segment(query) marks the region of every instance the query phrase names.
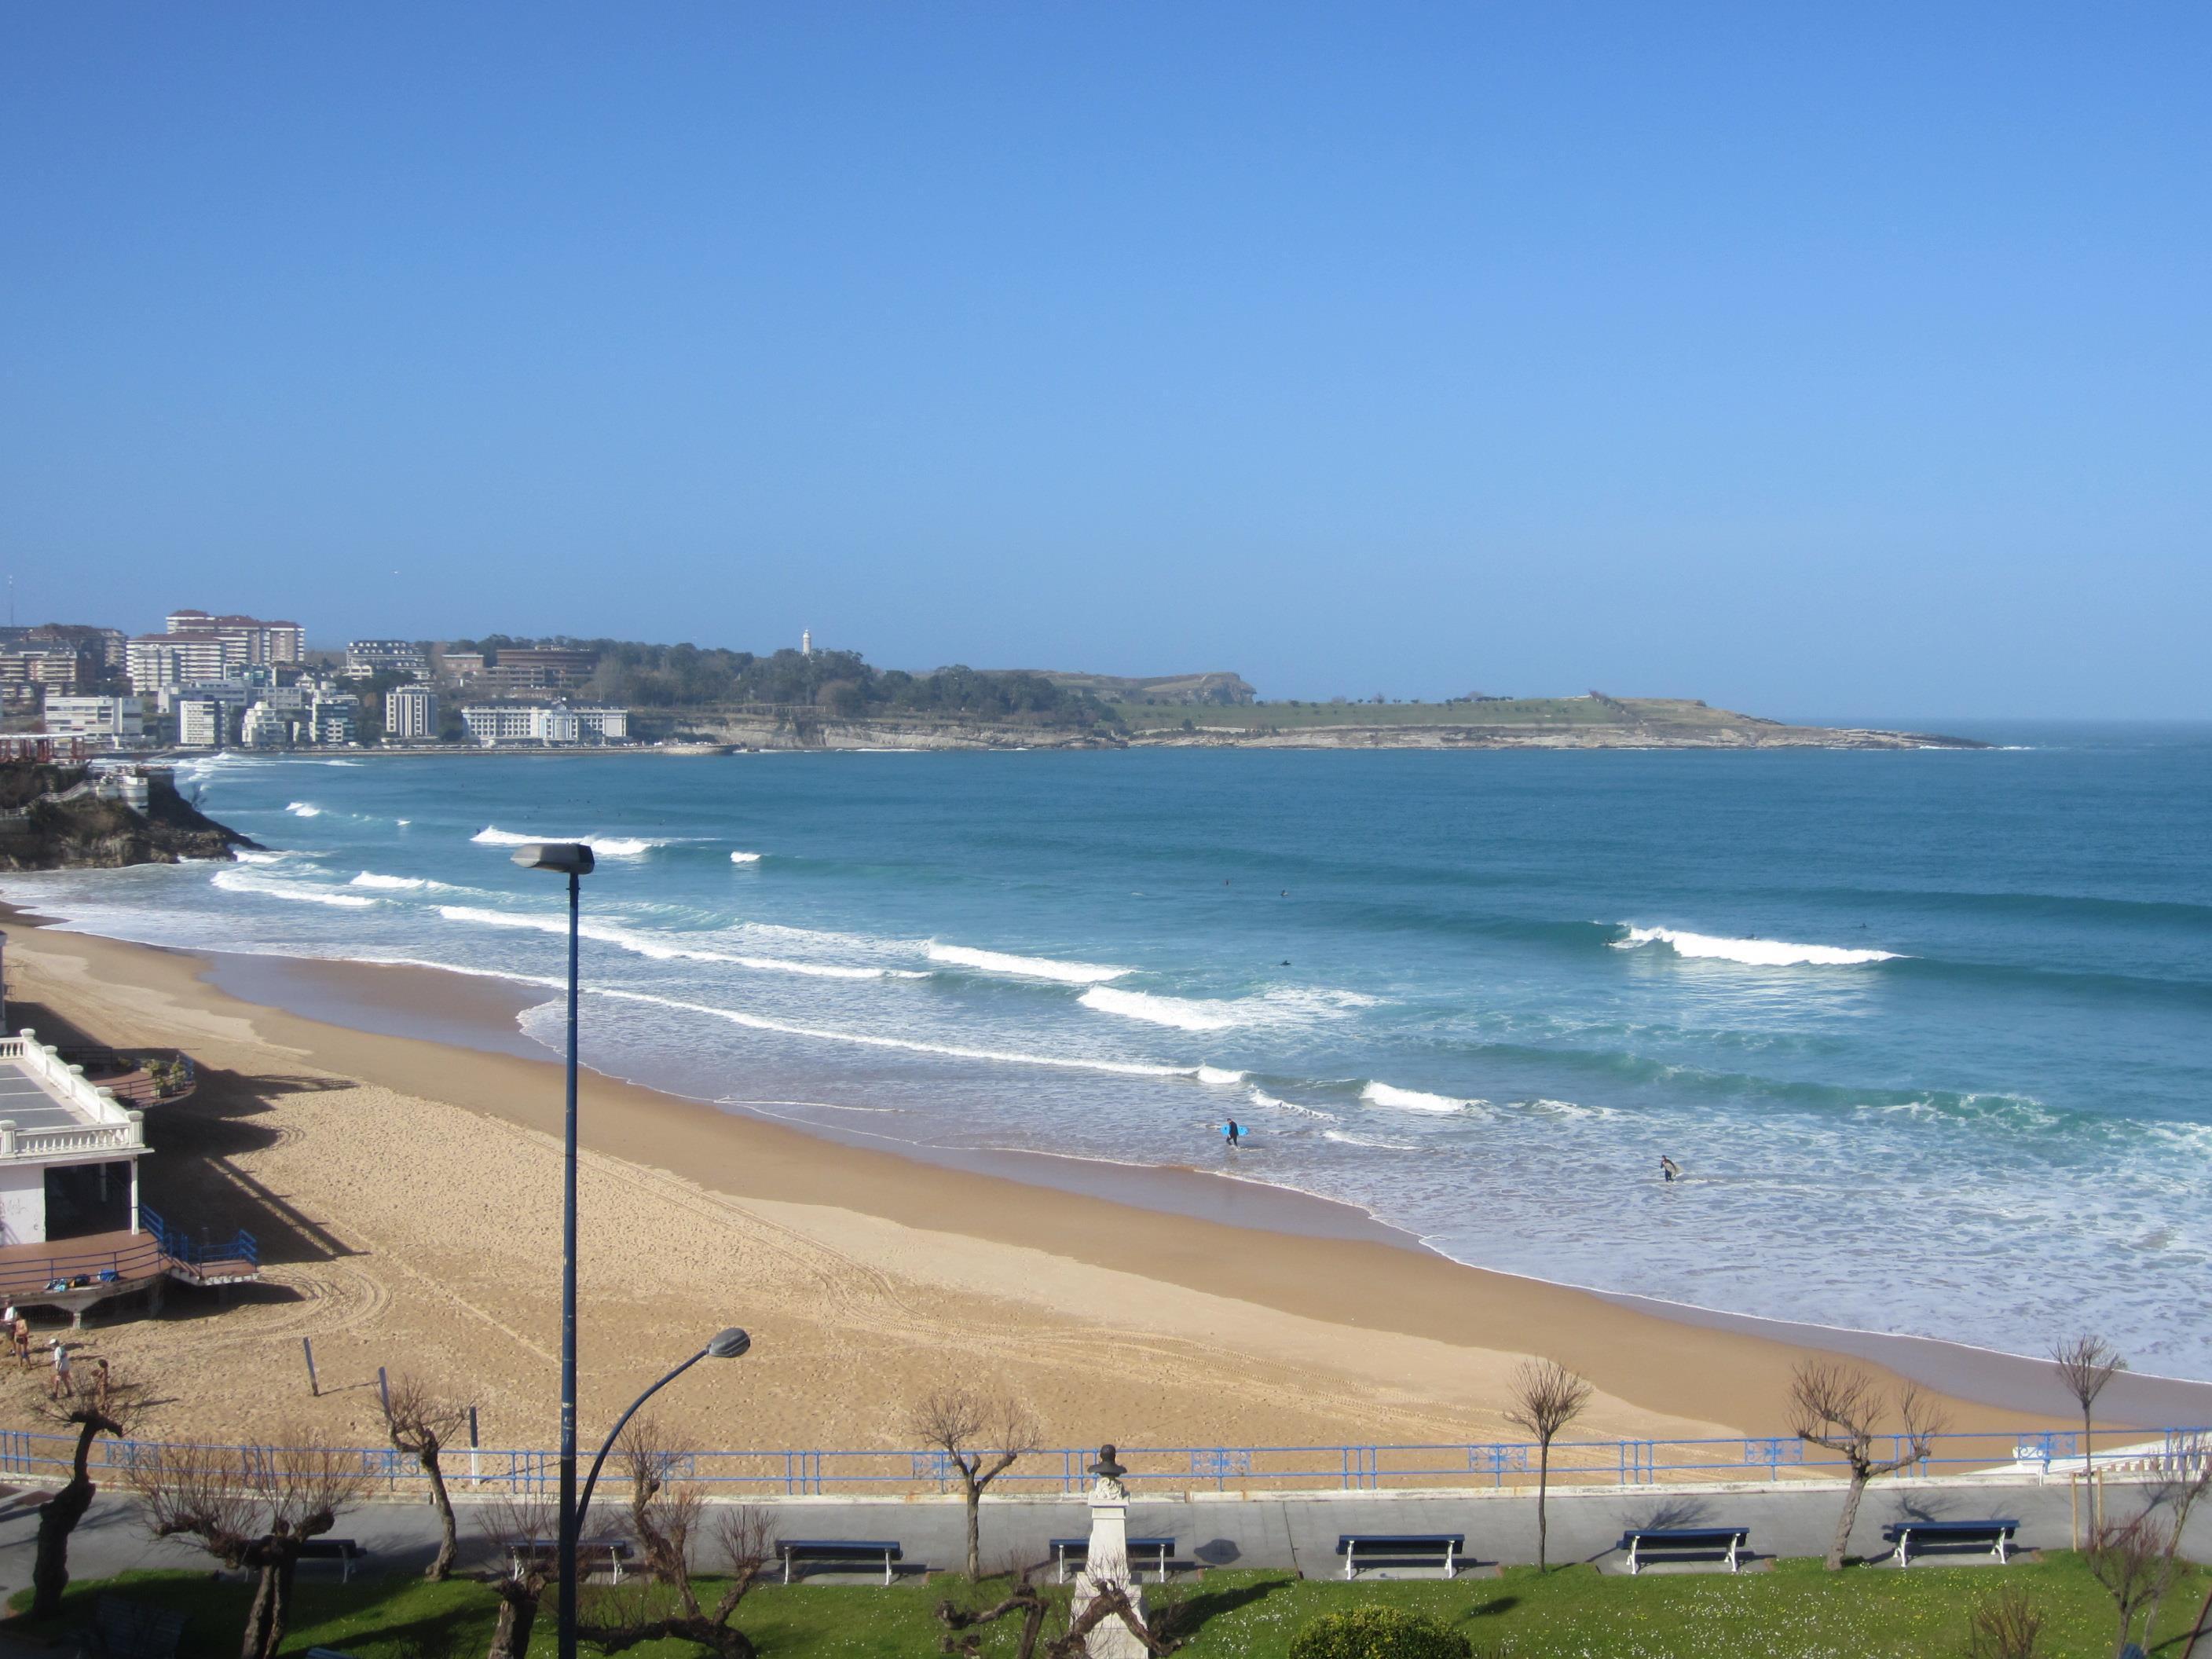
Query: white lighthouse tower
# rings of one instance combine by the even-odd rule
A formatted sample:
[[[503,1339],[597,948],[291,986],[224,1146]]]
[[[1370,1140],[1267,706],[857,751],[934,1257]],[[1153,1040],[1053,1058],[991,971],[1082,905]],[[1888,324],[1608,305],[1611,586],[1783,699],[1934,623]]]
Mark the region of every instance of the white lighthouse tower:
[[[812,648],[811,630],[802,630],[801,653],[802,656],[811,656]]]

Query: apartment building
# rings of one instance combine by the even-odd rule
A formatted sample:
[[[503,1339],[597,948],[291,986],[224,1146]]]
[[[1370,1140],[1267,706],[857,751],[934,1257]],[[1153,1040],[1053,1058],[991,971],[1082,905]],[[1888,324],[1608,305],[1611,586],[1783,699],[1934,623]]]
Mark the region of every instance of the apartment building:
[[[439,714],[436,696],[428,685],[412,684],[396,688],[385,694],[385,732],[388,741],[416,741],[434,740],[439,735]]]
[[[260,666],[301,663],[304,659],[304,629],[291,621],[268,621],[235,614],[214,615],[194,608],[170,611],[165,622],[167,635],[178,636],[208,636],[237,643],[244,648],[241,662]]]
[[[137,696],[48,696],[44,711],[46,733],[57,737],[78,737],[113,744],[138,742],[143,736],[143,704]]]

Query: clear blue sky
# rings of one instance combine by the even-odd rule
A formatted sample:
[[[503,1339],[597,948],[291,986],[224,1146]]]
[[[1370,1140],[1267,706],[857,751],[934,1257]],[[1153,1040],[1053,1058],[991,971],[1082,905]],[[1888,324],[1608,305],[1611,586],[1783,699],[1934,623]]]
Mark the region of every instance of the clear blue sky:
[[[0,16],[0,536],[22,616],[151,627],[175,604],[295,617],[312,638],[562,631],[773,647],[805,628],[884,664],[1241,669],[1269,696],[1605,691],[1691,695],[1775,714],[2212,715],[2212,7],[1911,6],[962,4],[329,5],[14,5]]]

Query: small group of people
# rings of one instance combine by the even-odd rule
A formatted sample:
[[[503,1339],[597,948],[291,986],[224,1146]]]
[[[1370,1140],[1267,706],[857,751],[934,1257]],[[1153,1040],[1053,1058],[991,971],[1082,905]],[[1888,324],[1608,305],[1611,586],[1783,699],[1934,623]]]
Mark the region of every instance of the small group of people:
[[[76,1399],[78,1394],[70,1349],[58,1335],[49,1341],[52,1371],[46,1389],[49,1400]],[[20,1309],[10,1304],[0,1315],[0,1324],[13,1346],[21,1369],[29,1369],[33,1364],[30,1326]],[[111,1376],[107,1360],[95,1358],[91,1363],[90,1393],[98,1408],[105,1413],[110,1398]]]

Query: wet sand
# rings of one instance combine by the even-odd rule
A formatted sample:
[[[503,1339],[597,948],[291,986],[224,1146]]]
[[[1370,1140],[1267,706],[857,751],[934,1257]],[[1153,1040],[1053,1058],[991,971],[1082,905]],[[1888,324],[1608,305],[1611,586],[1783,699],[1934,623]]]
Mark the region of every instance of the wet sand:
[[[1978,1351],[1671,1309],[1458,1266],[1351,1208],[1216,1176],[1009,1154],[909,1155],[841,1141],[587,1073],[583,1085],[584,1418],[603,1422],[705,1333],[735,1321],[756,1334],[752,1356],[699,1371],[665,1398],[671,1427],[694,1444],[871,1448],[903,1444],[907,1404],[947,1376],[1009,1384],[1036,1406],[1048,1444],[1427,1444],[1520,1437],[1502,1419],[1510,1373],[1524,1355],[1547,1353],[1589,1375],[1601,1390],[1577,1431],[1647,1438],[1784,1431],[1791,1367],[1820,1349],[1873,1357],[1941,1389],[1954,1425],[2004,1431],[2064,1420],[2047,1366]],[[182,1046],[209,1068],[200,1096],[150,1116],[148,1200],[216,1231],[240,1224],[264,1232],[272,1287],[230,1306],[101,1328],[98,1348],[175,1384],[153,1432],[263,1433],[273,1412],[372,1440],[375,1367],[415,1371],[483,1407],[486,1444],[550,1444],[556,1336],[560,1067],[514,1028],[514,1013],[544,999],[527,988],[423,969],[189,955],[40,928],[16,915],[9,928],[9,1023],[64,1022],[95,1041]],[[2122,1378],[2103,1414],[2144,1424],[2204,1419],[2212,1389]],[[299,1346],[310,1336],[330,1389],[309,1398]]]

